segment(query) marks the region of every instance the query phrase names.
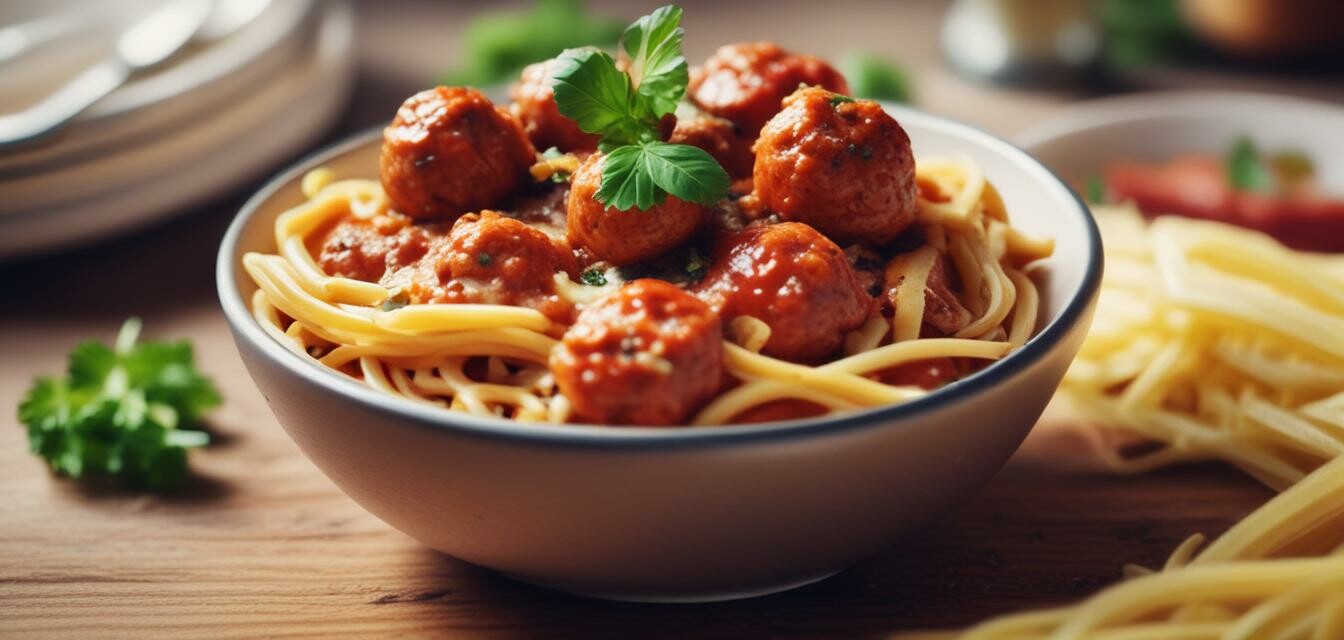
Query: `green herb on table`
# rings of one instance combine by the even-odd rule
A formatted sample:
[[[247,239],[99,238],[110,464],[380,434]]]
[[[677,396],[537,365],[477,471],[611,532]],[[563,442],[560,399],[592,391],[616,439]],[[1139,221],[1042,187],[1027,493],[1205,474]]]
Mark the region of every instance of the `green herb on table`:
[[[694,146],[664,142],[659,138],[659,123],[663,116],[672,113],[685,92],[688,79],[687,64],[679,49],[685,31],[679,26],[682,10],[669,4],[629,25],[622,37],[622,49],[629,57],[628,74],[618,69],[612,56],[596,49],[570,49],[561,54],[553,93],[561,114],[575,121],[583,131],[600,135],[599,149],[605,154],[601,184],[595,196],[598,201],[620,210],[647,209],[662,202],[669,193],[681,199],[708,205],[726,196],[730,181],[726,172],[708,153]]]
[[[211,382],[196,370],[190,342],[136,342],[142,325],[134,317],[124,323],[113,347],[92,341],[81,343],[70,353],[67,376],[38,378],[19,406],[19,420],[27,426],[30,449],[47,461],[54,471],[73,477],[116,476],[131,488],[157,490],[174,488],[184,479],[187,470],[186,449],[209,444],[208,434],[192,429],[205,411],[219,404],[221,399]]]
[[[494,12],[481,15],[467,25],[464,32],[465,65],[445,75],[442,84],[484,86],[512,80],[526,65],[553,57],[567,48],[592,45],[606,47],[615,45],[622,31],[620,21],[589,15],[578,0],[538,0],[525,12]]]
[[[908,72],[899,66],[876,54],[856,51],[849,54],[842,60],[840,68],[850,86],[853,95],[860,98],[905,103],[909,103],[913,101],[912,89]]]
[[[1273,189],[1275,184],[1273,175],[1270,169],[1260,156],[1249,138],[1243,137],[1237,140],[1225,159],[1225,169],[1228,182],[1234,189],[1244,191],[1267,191]]]

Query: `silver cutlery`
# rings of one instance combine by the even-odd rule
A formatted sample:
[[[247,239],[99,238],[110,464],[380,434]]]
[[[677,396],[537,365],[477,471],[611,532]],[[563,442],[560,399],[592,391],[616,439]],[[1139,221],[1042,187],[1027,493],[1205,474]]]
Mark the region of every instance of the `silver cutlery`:
[[[139,20],[118,37],[113,56],[83,71],[49,96],[25,110],[0,117],[0,148],[29,142],[51,133],[138,74],[159,65],[173,57],[205,26],[215,5],[211,0],[172,0]]]

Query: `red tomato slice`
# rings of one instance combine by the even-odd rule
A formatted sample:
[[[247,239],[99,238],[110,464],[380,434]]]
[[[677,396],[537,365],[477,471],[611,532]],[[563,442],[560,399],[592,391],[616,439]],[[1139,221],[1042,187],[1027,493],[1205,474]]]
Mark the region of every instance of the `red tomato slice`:
[[[1127,162],[1112,165],[1105,176],[1110,200],[1134,202],[1145,215],[1152,216],[1168,214],[1219,221],[1265,232],[1294,249],[1324,252],[1344,252],[1344,202],[1313,196],[1286,197],[1275,194],[1235,191],[1227,184],[1222,163],[1216,158],[1204,156],[1183,156],[1163,165],[1149,165]]]
[[[1228,218],[1233,206],[1233,195],[1225,181],[1221,164],[1211,158],[1189,156],[1176,159],[1166,165],[1149,165],[1133,163],[1119,163],[1112,165],[1107,174],[1107,184],[1110,198],[1118,202],[1132,201],[1148,216],[1172,213],[1192,217],[1231,222]]]

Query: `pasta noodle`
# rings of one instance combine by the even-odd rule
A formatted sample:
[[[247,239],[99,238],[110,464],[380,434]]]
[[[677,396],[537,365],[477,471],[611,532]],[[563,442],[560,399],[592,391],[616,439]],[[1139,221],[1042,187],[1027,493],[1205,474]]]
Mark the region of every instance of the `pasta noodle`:
[[[1259,234],[1226,225],[1172,217],[1160,218],[1147,227],[1136,210],[1098,208],[1096,214],[1105,234],[1108,266],[1095,325],[1061,388],[1072,406],[1108,429],[1136,432],[1167,445],[1161,463],[1223,457],[1277,490],[1285,488],[1344,450],[1344,282],[1333,276],[1344,259],[1295,253]],[[1120,450],[1108,457],[1124,471],[1128,461]]]
[[[569,422],[571,402],[559,393],[547,368],[548,356],[565,328],[530,308],[488,304],[400,304],[394,287],[327,275],[309,252],[313,236],[345,216],[367,219],[387,211],[390,205],[377,181],[337,179],[328,169],[316,169],[301,180],[306,201],[280,215],[275,222],[276,255],[246,254],[242,264],[259,288],[251,301],[255,318],[278,342],[331,368],[360,379],[377,390],[421,403],[473,414],[536,421]],[[950,358],[994,360],[1025,344],[1035,330],[1039,308],[1037,290],[1024,269],[1053,251],[1053,242],[1029,238],[1009,226],[1001,199],[973,162],[961,159],[921,162],[917,178],[945,197],[920,200],[919,220],[928,244],[891,262],[886,280],[899,283],[894,302],[901,311],[889,319],[876,314],[845,339],[846,358],[814,368],[760,355],[771,328],[756,318],[739,315],[725,324],[726,371],[740,383],[702,408],[690,421],[696,425],[724,424],[750,409],[781,399],[803,400],[836,411],[903,402],[925,395],[923,389],[887,385],[868,376],[885,369],[924,359]],[[926,291],[935,262],[948,253],[961,286],[960,300],[975,316],[954,338],[920,339]],[[556,273],[557,292],[580,307],[615,289],[618,283],[594,286],[572,282],[564,273]],[[542,178],[568,166],[549,162],[535,169]],[[486,380],[473,366],[486,357]]]
[[[1193,536],[1180,545],[1160,571],[1130,566],[1124,569],[1129,579],[1071,607],[999,617],[964,631],[902,634],[896,637],[995,640],[1179,640],[1344,639],[1344,448],[1344,280],[1339,279],[1344,258],[1293,252],[1259,234],[1220,224],[1165,216],[1148,225],[1133,208],[1095,208],[1104,233],[1108,264],[1097,321],[1062,389],[1080,415],[1108,431],[1138,434],[1163,446],[1134,457],[1100,439],[1104,456],[1118,472],[1134,473],[1184,461],[1222,458],[1282,492],[1203,549],[1204,536]]]

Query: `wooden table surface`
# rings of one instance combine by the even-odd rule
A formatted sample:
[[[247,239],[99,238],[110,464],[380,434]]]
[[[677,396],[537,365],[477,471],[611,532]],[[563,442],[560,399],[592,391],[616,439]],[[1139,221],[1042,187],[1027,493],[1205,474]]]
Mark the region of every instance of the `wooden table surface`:
[[[64,255],[0,266],[0,529],[0,637],[187,637],[547,635],[869,636],[902,629],[963,625],[998,612],[1070,601],[1116,579],[1123,562],[1158,563],[1191,532],[1219,533],[1270,495],[1255,483],[1217,464],[1136,477],[1111,477],[1071,454],[1068,438],[1035,437],[974,500],[884,553],[827,581],[788,593],[745,601],[703,605],[637,605],[587,600],[523,585],[428,550],[359,509],[304,459],[276,423],[240,363],[217,307],[212,264],[223,228],[246,196],[279,167],[258,167],[254,180],[177,220],[126,239]],[[129,314],[144,317],[148,335],[194,339],[202,367],[220,386],[228,401],[209,421],[217,443],[192,455],[193,481],[180,496],[158,497],[87,488],[50,475],[41,461],[30,455],[13,411],[34,374],[60,371],[67,349],[87,336],[108,340]],[[857,46],[891,54],[915,70],[919,106],[1010,135],[1078,95],[977,86],[955,78],[940,62],[936,47],[940,2],[903,3],[898,10],[876,4],[773,2],[769,13],[730,3],[694,0],[686,5],[688,58],[701,59],[721,42],[765,38],[830,57]],[[406,2],[361,6],[356,96],[330,140],[386,120],[404,96],[425,85],[457,54],[457,35],[469,5]]]

